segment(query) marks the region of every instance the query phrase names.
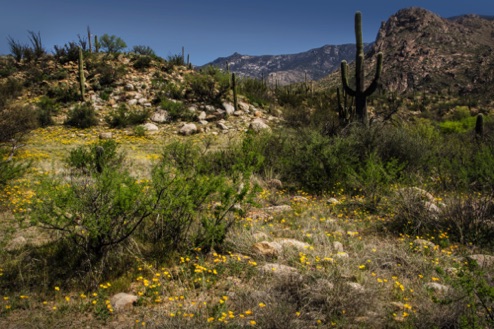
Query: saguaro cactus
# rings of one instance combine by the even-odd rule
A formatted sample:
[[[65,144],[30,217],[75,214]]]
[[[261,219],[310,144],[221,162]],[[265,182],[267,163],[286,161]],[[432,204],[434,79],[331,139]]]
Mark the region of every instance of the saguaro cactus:
[[[231,80],[232,84],[231,86],[233,93],[233,97],[234,107],[235,111],[238,111],[238,104],[237,97],[236,82],[235,73],[232,73]]]
[[[382,53],[377,53],[377,62],[375,76],[370,85],[365,90],[364,83],[364,50],[362,38],[362,26],[361,13],[356,11],[355,18],[355,24],[356,46],[357,50],[356,55],[356,65],[355,74],[356,86],[354,90],[349,86],[348,79],[348,66],[346,61],[342,61],[341,66],[341,70],[342,82],[344,90],[347,94],[355,98],[355,108],[357,117],[360,122],[368,126],[367,97],[369,96],[376,90],[382,69]]]
[[[484,119],[482,114],[480,113],[477,115],[475,129],[476,137],[478,138],[482,138],[484,133],[484,127],[483,129],[484,123]]]
[[[83,53],[81,48],[79,48],[79,79],[80,89],[81,99],[84,103],[85,99],[85,79],[83,65],[84,65],[83,60]]]

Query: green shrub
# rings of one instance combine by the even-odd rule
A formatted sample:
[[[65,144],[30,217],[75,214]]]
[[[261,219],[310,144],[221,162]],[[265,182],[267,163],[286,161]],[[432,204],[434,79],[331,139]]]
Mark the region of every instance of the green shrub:
[[[92,173],[101,173],[105,168],[109,168],[115,170],[118,166],[122,165],[123,156],[117,152],[117,144],[112,140],[108,140],[94,145],[88,148],[86,147],[78,147],[70,151],[69,155],[66,160],[67,165],[71,168],[87,174]]]
[[[152,66],[152,57],[150,56],[140,56],[134,61],[133,66],[136,70],[144,71]]]
[[[19,161],[14,158],[10,158],[9,149],[0,145],[0,188],[6,185],[10,181],[14,180],[23,176],[30,167],[31,163],[29,162]]]
[[[46,93],[47,97],[51,98],[56,99],[57,102],[64,103],[68,103],[75,102],[80,100],[80,94],[79,90],[77,86],[71,86],[64,84],[59,84],[61,85],[51,87]]]
[[[185,62],[183,57],[179,54],[175,54],[175,55],[168,56],[167,61],[172,67],[175,66],[185,66],[186,63]]]
[[[16,79],[12,78],[8,78],[6,81],[0,84],[0,108],[3,108],[10,100],[15,98],[22,94],[23,89],[23,86],[21,82]]]
[[[99,39],[100,49],[105,51],[108,53],[118,53],[125,49],[127,46],[126,44],[121,38],[114,35],[103,34]]]
[[[465,133],[472,130],[475,127],[476,117],[474,117],[470,116],[457,121],[447,121],[441,122],[439,126],[440,126],[442,132],[445,133]]]
[[[132,52],[136,53],[136,54],[145,56],[149,58],[148,56],[152,57],[156,56],[156,55],[154,51],[151,47],[147,46],[139,45],[137,45],[132,48]]]
[[[185,94],[188,99],[195,99],[206,102],[220,104],[222,98],[230,89],[230,76],[222,72],[218,69],[210,67],[199,74],[191,74],[186,76],[186,87]]]
[[[179,120],[188,121],[195,121],[197,117],[197,114],[188,110],[182,102],[176,101],[175,102],[167,99],[163,99],[160,104],[160,107],[168,112],[169,118],[173,121]]]
[[[105,119],[108,124],[113,128],[121,128],[126,127],[130,125],[135,125],[142,124],[148,119],[150,114],[149,110],[143,109],[138,109],[134,108],[130,109],[124,104],[121,104],[118,108],[110,113]]]
[[[246,96],[250,103],[255,104],[259,106],[265,106],[273,101],[268,88],[265,82],[260,80],[249,78],[245,78],[240,80],[239,87],[239,93],[240,93]]]
[[[41,127],[46,127],[54,124],[52,116],[58,113],[58,104],[52,99],[48,97],[44,96],[37,102],[37,116],[38,122]]]
[[[98,121],[96,117],[96,113],[93,106],[90,104],[86,103],[84,104],[76,105],[69,113],[67,118],[64,124],[70,126],[82,129],[97,125]]]

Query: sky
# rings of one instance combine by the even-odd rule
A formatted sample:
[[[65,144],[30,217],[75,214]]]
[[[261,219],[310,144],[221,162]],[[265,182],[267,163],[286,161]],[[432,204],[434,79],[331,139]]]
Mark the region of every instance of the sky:
[[[494,1],[490,0],[345,0],[305,0],[301,1],[273,0],[124,0],[0,0],[0,54],[11,53],[7,41],[8,36],[22,43],[29,44],[28,31],[39,32],[45,49],[51,53],[55,44],[61,46],[71,41],[77,41],[77,36],[86,37],[88,25],[92,33],[100,36],[104,34],[115,35],[123,39],[130,49],[136,45],[150,46],[159,56],[164,58],[181,53],[183,46],[193,65],[202,65],[221,57],[226,57],[236,52],[247,55],[270,55],[299,53],[328,44],[336,45],[355,42],[354,29],[354,14],[357,10],[362,12],[364,42],[371,42],[375,40],[380,24],[400,9],[415,6],[427,9],[443,17],[449,17],[464,14],[494,15]]]

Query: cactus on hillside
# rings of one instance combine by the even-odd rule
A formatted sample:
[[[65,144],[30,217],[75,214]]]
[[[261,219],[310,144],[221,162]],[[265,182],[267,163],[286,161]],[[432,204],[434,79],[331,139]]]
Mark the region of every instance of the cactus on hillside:
[[[83,59],[83,52],[81,48],[79,48],[79,79],[80,89],[81,99],[84,103],[85,99],[85,80],[84,71],[83,64],[84,66]]]
[[[482,138],[484,133],[484,127],[483,129],[484,123],[484,119],[482,114],[480,113],[477,115],[475,129],[476,137],[478,138]]]
[[[95,53],[99,53],[99,46],[100,46],[99,44],[97,35],[95,35],[94,38],[94,43]]]
[[[234,108],[236,112],[238,109],[237,93],[236,86],[236,82],[235,73],[232,73],[232,74],[231,83],[232,81],[231,87],[233,92],[233,96]]]
[[[377,62],[375,76],[371,84],[365,89],[364,84],[364,50],[362,36],[362,26],[361,13],[356,11],[355,18],[355,24],[356,46],[357,48],[355,64],[356,64],[355,73],[356,86],[354,90],[349,86],[348,79],[348,66],[346,61],[342,61],[341,66],[341,74],[344,91],[349,95],[355,97],[356,114],[359,121],[365,125],[368,125],[367,103],[367,99],[377,88],[382,68],[382,53],[377,53]]]

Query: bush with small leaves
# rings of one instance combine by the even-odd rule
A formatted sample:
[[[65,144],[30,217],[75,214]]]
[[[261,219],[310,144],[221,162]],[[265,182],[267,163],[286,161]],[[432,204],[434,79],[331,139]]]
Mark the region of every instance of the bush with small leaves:
[[[147,46],[139,45],[137,45],[132,48],[132,52],[133,52],[139,55],[155,57],[156,55],[154,51],[151,47]]]
[[[125,49],[127,46],[126,44],[121,38],[114,35],[103,34],[99,39],[100,48],[108,53],[118,53]]]
[[[113,128],[121,128],[126,127],[130,125],[136,125],[143,124],[148,119],[150,115],[150,111],[146,109],[131,108],[129,109],[127,105],[121,104],[118,108],[110,113],[105,119],[108,124]]]
[[[67,119],[64,123],[66,125],[82,129],[97,125],[98,121],[96,117],[96,113],[93,106],[87,103],[76,105],[69,113]]]

